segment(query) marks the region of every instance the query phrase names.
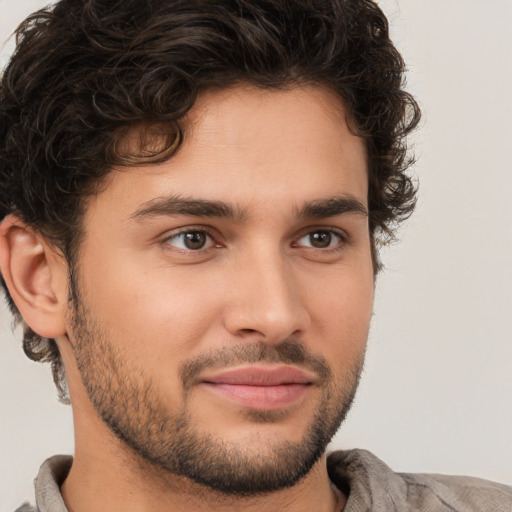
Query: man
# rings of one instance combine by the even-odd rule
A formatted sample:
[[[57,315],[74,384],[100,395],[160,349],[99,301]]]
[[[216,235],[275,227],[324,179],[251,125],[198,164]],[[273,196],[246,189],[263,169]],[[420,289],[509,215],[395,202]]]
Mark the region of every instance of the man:
[[[403,61],[388,38],[386,19],[371,1],[126,1],[122,2],[62,0],[51,10],[36,14],[20,28],[18,50],[3,76],[1,93],[0,206],[0,268],[11,308],[25,326],[24,349],[30,357],[51,362],[60,397],[73,405],[76,445],[74,459],[59,456],[44,463],[36,482],[37,505],[41,511],[142,510],[510,510],[512,493],[508,487],[474,479],[396,474],[366,451],[339,452],[326,457],[325,448],[350,407],[361,371],[371,313],[375,277],[379,269],[377,241],[392,234],[391,226],[411,214],[416,192],[405,172],[409,164],[403,139],[416,125],[420,114],[413,99],[402,90]]]

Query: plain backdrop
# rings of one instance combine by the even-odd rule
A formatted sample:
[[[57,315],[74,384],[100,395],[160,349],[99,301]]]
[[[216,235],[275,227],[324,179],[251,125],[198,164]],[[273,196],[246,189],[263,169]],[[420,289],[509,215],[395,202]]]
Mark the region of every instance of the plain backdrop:
[[[409,90],[418,97],[424,115],[420,131],[414,137],[418,163],[414,171],[420,182],[420,201],[415,215],[400,232],[401,243],[382,251],[386,269],[378,278],[376,302],[365,372],[353,409],[332,444],[332,448],[365,448],[373,451],[396,471],[468,474],[512,484],[512,167],[510,153],[512,142],[512,0],[388,0],[380,2],[391,22],[391,34],[408,63]],[[11,334],[11,319],[5,310],[0,310],[0,512],[10,512],[24,500],[33,499],[32,482],[41,462],[52,454],[73,452],[73,439],[70,407],[58,404],[48,366],[30,362],[22,352],[18,335]],[[0,39],[2,43],[26,15],[47,3],[39,0],[0,0]],[[1,56],[3,65],[13,45],[7,45]]]

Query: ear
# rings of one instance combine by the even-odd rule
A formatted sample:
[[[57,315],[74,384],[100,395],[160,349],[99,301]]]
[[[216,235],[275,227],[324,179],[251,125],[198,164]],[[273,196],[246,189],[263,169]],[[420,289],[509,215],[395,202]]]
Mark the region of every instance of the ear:
[[[12,298],[26,323],[39,335],[48,338],[55,338],[66,334],[65,318],[67,295],[67,265],[63,257],[57,254],[55,250],[45,241],[43,237],[14,215],[9,215],[0,223],[0,269],[2,276],[6,283]]]

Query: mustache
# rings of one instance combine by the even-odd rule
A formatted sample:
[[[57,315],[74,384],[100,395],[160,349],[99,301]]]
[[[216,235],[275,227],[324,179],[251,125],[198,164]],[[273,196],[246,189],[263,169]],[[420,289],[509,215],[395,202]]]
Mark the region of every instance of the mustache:
[[[180,368],[179,373],[185,390],[189,390],[203,371],[207,369],[219,369],[239,365],[260,363],[279,364],[277,363],[295,365],[314,372],[319,377],[319,383],[323,385],[330,380],[332,373],[324,357],[312,353],[303,343],[293,339],[287,339],[276,345],[270,345],[262,341],[252,342],[246,342],[234,345],[230,345],[217,350],[202,354],[182,364]]]

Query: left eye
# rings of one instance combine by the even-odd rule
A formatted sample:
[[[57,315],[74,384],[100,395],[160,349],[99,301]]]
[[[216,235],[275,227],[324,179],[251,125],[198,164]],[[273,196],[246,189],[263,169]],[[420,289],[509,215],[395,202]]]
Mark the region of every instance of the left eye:
[[[335,247],[339,245],[344,241],[341,235],[331,230],[316,230],[302,237],[297,241],[297,245],[319,249],[323,249]]]
[[[191,231],[187,231],[178,233],[169,237],[165,242],[179,249],[185,250],[196,251],[210,247],[215,243],[207,232],[198,230]]]

